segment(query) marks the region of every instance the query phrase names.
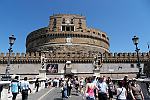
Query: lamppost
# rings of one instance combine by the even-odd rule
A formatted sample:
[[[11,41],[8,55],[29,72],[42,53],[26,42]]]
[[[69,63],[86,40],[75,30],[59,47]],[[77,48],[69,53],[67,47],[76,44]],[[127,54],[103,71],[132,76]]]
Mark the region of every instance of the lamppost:
[[[141,68],[140,64],[139,55],[139,51],[140,49],[138,47],[139,38],[136,36],[135,35],[132,39],[133,42],[136,47],[136,50],[135,50],[137,54],[137,66],[139,69],[139,73],[138,71],[137,78],[139,78],[140,77],[142,68]]]
[[[7,65],[5,73],[5,76],[2,76],[2,80],[9,81],[11,79],[10,72],[10,59],[12,58],[10,58],[12,51],[13,53],[12,46],[14,43],[16,39],[14,36],[15,35],[11,35],[9,38],[9,43],[10,45],[8,50],[9,52]]]

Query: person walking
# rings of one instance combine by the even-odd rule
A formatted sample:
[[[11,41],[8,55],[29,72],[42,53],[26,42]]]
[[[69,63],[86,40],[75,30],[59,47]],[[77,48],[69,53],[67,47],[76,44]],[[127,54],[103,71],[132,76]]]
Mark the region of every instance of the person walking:
[[[128,77],[128,75],[125,75],[123,80],[122,81],[123,88],[124,86],[127,92],[127,100],[132,100],[132,97],[130,92],[129,87],[131,83]]]
[[[96,86],[97,84],[97,77],[95,76],[91,77],[93,78],[92,84],[93,82]],[[97,97],[97,92],[95,88],[94,90],[94,95],[96,99]]]
[[[62,98],[68,98],[67,87],[67,80],[65,78],[64,81],[62,83]]]
[[[20,77],[16,76],[15,77],[11,82],[9,86],[8,93],[10,93],[10,88],[13,96],[12,99],[12,100],[16,100],[17,94],[19,94],[20,85],[18,79]]]
[[[0,84],[0,100],[1,100],[1,95],[3,88],[3,84]]]
[[[141,88],[139,84],[138,85],[135,78],[133,78],[132,81],[130,89],[131,95],[133,99],[134,100],[144,100],[144,96]]]
[[[83,91],[84,85],[84,81],[83,77],[81,77],[80,82],[79,86],[80,84],[80,93],[83,94],[84,94],[84,89]]]
[[[92,77],[90,77],[87,79],[88,83],[87,81],[85,92],[86,100],[95,100],[94,89],[97,89],[98,91],[98,87],[93,83],[92,82]]]
[[[49,87],[48,86],[48,79],[46,79],[45,82],[45,88]]]
[[[78,78],[75,78],[75,88],[77,94],[79,91],[79,83]]]
[[[67,83],[67,93],[68,97],[71,97],[71,93],[72,85],[71,80],[72,79],[68,78]]]
[[[37,91],[38,93],[39,85],[39,78],[37,78],[35,82],[36,93]]]
[[[29,86],[29,82],[27,81],[27,77],[24,77],[24,79],[21,83],[21,90],[22,96],[22,100],[28,100],[28,90],[29,92],[29,89],[31,94],[31,90]]]
[[[107,82],[106,80],[108,87],[109,100],[112,100],[113,98],[113,91],[115,90],[114,85],[110,77],[108,77]]]
[[[98,100],[107,100],[108,99],[107,94],[108,96],[108,85],[106,83],[105,78],[100,77],[98,83],[98,89],[99,87],[98,95]]]
[[[127,95],[127,91],[125,87],[123,87],[123,83],[119,81],[118,83],[117,94],[117,99],[115,100],[126,100]]]

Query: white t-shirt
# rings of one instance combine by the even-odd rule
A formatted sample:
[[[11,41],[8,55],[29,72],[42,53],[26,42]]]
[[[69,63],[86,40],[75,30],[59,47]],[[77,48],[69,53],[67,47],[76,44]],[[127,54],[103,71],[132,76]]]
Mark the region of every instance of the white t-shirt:
[[[101,82],[103,83],[98,83],[99,92],[102,92],[107,93],[108,85],[107,86],[106,82]]]
[[[21,84],[21,90],[24,90],[29,89],[29,82],[27,81],[22,81]]]
[[[126,99],[126,89],[123,86],[122,88],[117,88],[117,95],[119,95],[118,97],[118,99]],[[120,92],[122,93],[120,94]],[[123,90],[122,90],[123,89]],[[122,91],[122,92],[121,92]],[[120,95],[119,95],[120,94]]]

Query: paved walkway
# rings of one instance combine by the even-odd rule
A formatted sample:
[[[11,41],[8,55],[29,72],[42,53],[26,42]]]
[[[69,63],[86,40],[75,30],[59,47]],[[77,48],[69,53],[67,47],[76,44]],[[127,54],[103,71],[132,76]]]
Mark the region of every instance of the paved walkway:
[[[38,92],[36,92],[33,94],[29,94],[28,100],[65,100],[67,99],[62,99],[62,96],[60,88],[56,88],[52,87],[53,88],[48,88],[42,89]],[[71,97],[66,100],[84,100],[82,99],[83,97],[79,94],[75,93],[74,89],[71,94]],[[16,100],[21,100],[21,95],[17,97],[18,99]]]
[[[29,94],[29,99],[27,100],[86,100],[82,98],[85,98],[80,94],[76,93],[74,89],[73,89],[71,93],[71,97],[66,99],[62,99],[62,96],[60,88],[50,87],[52,88],[48,88],[42,89],[38,92],[33,93]],[[21,100],[21,95],[18,95],[17,98],[17,100]],[[150,100],[149,96],[146,97],[145,95],[145,98],[145,100]],[[145,89],[146,87],[142,84],[144,83],[139,84]],[[146,95],[146,92],[144,91],[143,90],[144,94]],[[114,96],[113,100],[115,100],[116,97]]]
[[[45,94],[47,94],[55,88],[50,87],[52,88],[39,89],[41,90],[38,92],[29,93],[28,100],[42,100],[43,97],[47,95]],[[22,96],[21,98],[21,94],[17,96],[17,100],[21,100]]]
[[[60,88],[56,88],[52,87],[53,88],[47,88],[40,90],[40,91],[33,94],[30,94],[29,96],[29,100],[81,100],[85,100],[83,96],[79,93],[76,93],[74,89],[73,89],[71,93],[71,97],[63,99],[62,98],[62,96]],[[18,99],[16,100],[22,100],[20,99],[22,98]],[[113,100],[115,100],[114,98]]]

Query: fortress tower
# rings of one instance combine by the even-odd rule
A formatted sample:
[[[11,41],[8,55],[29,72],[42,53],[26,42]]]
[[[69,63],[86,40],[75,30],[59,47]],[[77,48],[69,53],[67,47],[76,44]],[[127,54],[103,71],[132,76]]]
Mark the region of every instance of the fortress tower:
[[[52,16],[50,16],[50,19],[49,24],[47,27],[41,28],[30,33],[28,35],[26,39],[26,52],[62,52],[60,53],[65,52],[65,53],[70,52],[93,52],[109,53],[109,39],[106,33],[96,29],[90,28],[88,28],[86,24],[86,20],[85,16],[76,15],[72,14],[56,14]]]

